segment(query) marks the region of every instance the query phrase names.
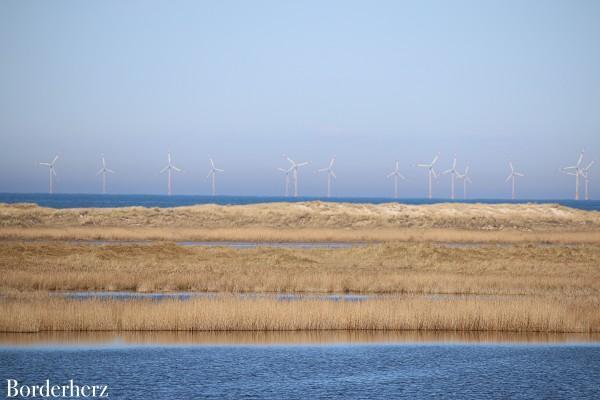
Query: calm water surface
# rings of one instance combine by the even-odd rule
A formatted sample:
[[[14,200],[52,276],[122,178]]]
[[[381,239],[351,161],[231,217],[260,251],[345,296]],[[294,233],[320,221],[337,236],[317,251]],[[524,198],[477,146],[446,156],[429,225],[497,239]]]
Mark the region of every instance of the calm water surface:
[[[129,332],[115,333],[105,332],[83,333],[55,332],[28,334],[0,334],[0,373],[2,397],[7,393],[6,378],[31,385],[44,383],[47,378],[54,384],[67,384],[70,379],[81,385],[108,384],[111,399],[279,398],[337,398],[341,399],[392,398],[428,399],[433,398],[504,399],[508,398],[595,399],[600,393],[600,342],[598,336],[575,334],[528,334],[481,332],[403,332],[332,331],[328,332]]]
[[[117,344],[109,346],[66,346],[0,347],[0,376],[2,380],[2,393],[6,395],[6,379],[10,378],[31,384],[42,384],[46,378],[57,384],[66,384],[70,378],[79,384],[108,384],[111,399],[265,398],[269,399],[334,398],[344,399],[389,398],[411,398],[528,399],[535,398],[558,399],[595,399],[600,395],[600,345],[591,343],[567,344],[521,344],[431,343],[388,343],[272,345],[164,345],[136,346]]]

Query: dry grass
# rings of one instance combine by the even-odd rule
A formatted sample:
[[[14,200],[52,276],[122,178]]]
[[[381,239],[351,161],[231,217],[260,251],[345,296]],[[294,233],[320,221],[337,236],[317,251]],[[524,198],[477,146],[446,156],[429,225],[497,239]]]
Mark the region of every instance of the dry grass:
[[[600,213],[579,210],[552,204],[493,204],[466,204],[456,203],[425,205],[405,205],[394,203],[375,205],[367,204],[330,203],[317,201],[296,203],[274,203],[230,206],[204,205],[170,208],[125,207],[121,208],[51,209],[28,204],[0,204],[0,227],[75,227],[79,226],[126,227],[163,227],[205,229],[244,228],[268,228],[285,229],[310,228],[331,229],[350,228],[354,229],[371,228],[442,228],[484,230],[499,230],[510,229],[527,231],[536,230],[598,230],[600,226]]]
[[[50,209],[29,205],[0,205],[0,289],[0,331],[197,330],[437,330],[486,331],[599,332],[600,326],[600,213],[576,210],[556,205],[511,205],[443,204],[416,207],[397,204],[368,205],[312,202],[224,206],[208,205],[167,209],[135,207],[111,209]],[[47,296],[44,292],[59,290],[207,291],[222,292],[332,292],[418,294],[492,294],[506,297],[427,298],[412,296],[379,299],[358,303],[314,301],[309,300],[284,302],[268,299],[242,300],[233,296],[185,301],[130,301],[70,300]],[[264,248],[241,250],[226,248],[187,248],[165,242],[138,244],[93,245],[59,240],[90,240],[309,241],[381,241],[385,243],[347,249],[298,249]],[[513,245],[470,248],[444,248],[428,242],[505,242]],[[34,239],[53,239],[45,243]],[[542,247],[539,242],[555,244]]]
[[[173,208],[155,208],[133,207],[119,208],[53,209],[24,204],[0,204],[0,239],[105,240],[158,240],[181,241],[187,240],[210,241],[232,240],[237,241],[417,241],[600,243],[600,213],[572,209],[556,205],[541,205],[523,204],[517,205],[449,204],[419,205],[383,204],[377,205],[311,202],[301,203],[278,203],[235,206],[204,205]]]
[[[149,241],[239,241],[262,242],[388,242],[392,241],[411,242],[449,242],[472,243],[545,243],[568,244],[579,243],[600,244],[600,231],[520,231],[512,229],[500,230],[477,230],[430,228],[346,228],[342,229],[320,228],[287,229],[263,228],[219,228],[213,229],[195,228],[163,228],[141,227],[134,228],[91,226],[69,226],[65,227],[0,227],[0,240],[52,240]]]
[[[417,330],[551,332],[600,332],[599,297],[564,301],[550,298],[517,298],[509,300],[484,300],[480,299],[438,300],[418,298],[401,298],[360,302],[280,301],[269,299],[243,300],[229,296],[212,299],[198,299],[186,301],[162,301],[70,300],[33,296],[0,300],[3,311],[0,315],[0,331],[10,332],[65,331],[144,331],[148,330],[197,331],[377,330]]]
[[[600,246],[586,245],[550,247],[529,245],[517,245],[505,247],[489,246],[474,248],[446,248],[428,244],[392,243],[345,249],[298,249],[260,248],[243,250],[227,248],[184,247],[166,243],[139,245],[110,245],[96,246],[56,242],[44,243],[0,242],[0,291],[78,290],[188,291],[245,292],[306,292],[407,293],[520,294],[575,296],[600,294]]]

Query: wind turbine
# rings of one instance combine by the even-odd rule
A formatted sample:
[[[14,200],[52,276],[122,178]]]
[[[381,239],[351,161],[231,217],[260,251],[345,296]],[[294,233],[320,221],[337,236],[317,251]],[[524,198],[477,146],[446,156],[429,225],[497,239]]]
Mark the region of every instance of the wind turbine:
[[[561,170],[568,175],[575,176],[575,200],[579,200],[579,177],[584,175],[584,170],[580,167],[583,161],[584,153],[583,149],[580,154],[577,163],[573,166],[565,167]],[[591,167],[591,164],[587,167]]]
[[[507,182],[512,179],[512,198],[514,201],[515,197],[515,179],[518,175],[518,177],[523,177],[524,175],[523,173],[517,172],[515,170],[513,164],[509,160],[509,166],[511,171],[507,178],[506,178],[505,182]]]
[[[165,172],[169,173],[168,174],[168,189],[167,194],[170,195],[172,194],[172,171],[181,172],[182,170],[172,164],[171,154],[172,153],[168,152],[168,163],[160,172],[161,174]]]
[[[443,174],[445,175],[450,173],[451,175],[451,199],[454,200],[455,198],[455,176],[456,178],[459,173],[456,169],[456,164],[457,162],[456,157],[453,160],[452,168],[444,171]]]
[[[594,161],[591,161],[585,169],[584,167],[582,174],[584,178],[585,186],[585,200],[589,200],[589,171],[592,166],[594,163]]]
[[[439,157],[439,152],[429,164],[417,164],[417,167],[423,168],[427,168],[428,170],[428,198],[431,199],[432,197],[432,178],[438,179],[437,178],[438,176],[434,169],[434,166],[437,161]]]
[[[289,161],[291,165],[290,167],[290,171],[292,174],[292,178],[294,182],[294,197],[298,197],[298,168],[301,167],[305,166],[309,164],[310,163],[306,162],[297,163],[289,157],[284,155],[285,158]]]
[[[469,166],[467,165],[463,174],[461,174],[458,172],[456,172],[456,178],[460,180],[463,180],[463,199],[467,199],[467,183],[473,183],[468,175],[469,170]]]
[[[106,173],[116,173],[112,170],[107,168],[104,156],[102,154],[102,167],[98,172],[96,176],[98,176],[102,174],[102,194],[106,194]]]
[[[394,198],[398,199],[398,178],[402,178],[400,179],[405,180],[407,179],[399,172],[399,162],[397,159],[395,163],[395,168],[392,172],[388,174],[386,178],[389,178],[394,177]]]
[[[319,173],[323,172],[327,172],[327,198],[331,197],[331,180],[332,176],[335,180],[337,178],[332,168],[336,158],[335,159],[335,155],[330,161],[329,166],[325,168],[319,169],[316,171]]]
[[[219,172],[224,172],[224,170],[222,169],[216,168],[214,162],[212,158],[210,158],[211,169],[210,170],[206,178],[206,179],[211,178],[211,184],[212,196],[215,196],[216,192],[216,173]]]
[[[55,176],[56,177],[57,175],[55,169],[55,164],[59,157],[60,156],[56,155],[52,162],[49,163],[41,162],[38,164],[49,167],[49,192],[51,195],[54,191],[54,186],[53,181]]]
[[[289,196],[290,176],[291,170],[292,172],[292,167],[288,168],[287,170],[283,168],[277,168],[277,170],[283,172],[285,175],[285,197],[287,197]]]

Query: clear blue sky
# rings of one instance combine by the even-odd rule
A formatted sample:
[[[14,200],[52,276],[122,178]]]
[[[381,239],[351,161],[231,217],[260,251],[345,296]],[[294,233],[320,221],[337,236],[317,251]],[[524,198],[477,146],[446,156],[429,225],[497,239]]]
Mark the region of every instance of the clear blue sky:
[[[157,172],[165,165],[167,150],[172,151],[175,164],[186,171],[175,178],[175,194],[206,194],[209,153],[226,172],[219,177],[218,190],[225,194],[269,195],[282,193],[283,178],[275,169],[286,165],[281,154],[314,164],[301,170],[300,194],[319,195],[325,191],[325,179],[313,171],[326,165],[330,156],[337,154],[335,195],[383,196],[392,194],[392,183],[384,178],[397,158],[409,181],[401,185],[402,196],[421,197],[426,193],[425,172],[414,167],[441,152],[439,169],[447,169],[455,152],[461,169],[467,160],[472,167],[473,197],[507,197],[511,190],[504,182],[510,158],[526,176],[519,183],[519,196],[533,198],[571,198],[574,181],[557,170],[574,162],[583,146],[591,159],[600,157],[600,1],[535,1],[50,1],[4,0],[0,2],[0,191],[41,192],[47,190],[47,171],[36,164],[62,154],[57,166],[59,192],[99,192],[100,153],[118,173],[110,177],[109,190],[118,193],[163,193],[166,189],[165,177]],[[440,198],[449,195],[449,177],[435,183],[434,194]],[[600,165],[596,165],[591,194],[600,198]]]

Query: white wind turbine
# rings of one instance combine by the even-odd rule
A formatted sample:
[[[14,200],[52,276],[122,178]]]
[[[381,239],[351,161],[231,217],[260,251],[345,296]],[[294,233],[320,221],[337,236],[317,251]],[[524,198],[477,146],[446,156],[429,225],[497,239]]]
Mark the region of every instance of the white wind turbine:
[[[518,177],[524,177],[524,173],[516,172],[512,163],[512,162],[509,161],[509,166],[511,171],[507,178],[506,178],[505,182],[507,182],[512,179],[512,198],[514,201],[515,197],[515,178]]]
[[[449,174],[451,174],[451,199],[454,200],[455,198],[455,179],[459,174],[457,170],[456,171],[456,166],[457,160],[455,156],[453,160],[452,168],[444,171],[443,173],[444,175]]]
[[[456,178],[460,180],[463,180],[463,199],[467,199],[467,183],[473,183],[468,175],[469,170],[469,166],[467,165],[463,174],[461,174],[458,172],[456,172]]]
[[[436,180],[438,176],[434,169],[434,166],[437,161],[439,157],[439,152],[429,164],[417,164],[417,167],[423,168],[427,168],[428,170],[428,198],[431,199],[432,197],[432,178],[436,178]]]
[[[277,168],[277,170],[283,172],[285,175],[285,197],[288,197],[289,195],[290,178],[290,174],[292,171],[292,167],[288,168],[287,170],[283,168]]]
[[[210,170],[206,178],[206,179],[211,178],[211,190],[212,196],[215,196],[216,192],[216,173],[219,172],[224,172],[224,170],[222,169],[216,168],[214,162],[212,158],[210,158],[211,169]]]
[[[54,191],[54,179],[57,175],[55,169],[55,164],[59,157],[60,156],[56,155],[52,162],[49,163],[41,162],[38,164],[49,167],[49,192],[51,195]]]
[[[591,161],[585,169],[584,167],[582,174],[584,178],[585,186],[585,200],[589,200],[589,171],[592,166],[594,163],[594,161]]]
[[[327,172],[327,198],[331,197],[331,178],[337,179],[335,178],[337,178],[332,168],[336,158],[335,159],[335,155],[331,160],[328,167],[320,169],[317,170],[318,173],[325,172]]]
[[[398,178],[402,178],[400,179],[405,180],[407,179],[399,172],[399,162],[397,159],[395,162],[395,169],[390,173],[387,176],[388,179],[392,177],[394,177],[394,198],[398,198]]]
[[[583,161],[584,153],[583,149],[580,154],[577,163],[573,166],[565,167],[561,170],[568,175],[575,176],[575,200],[579,200],[579,177],[584,175],[584,170],[580,167]],[[587,167],[591,167],[591,164]]]
[[[104,156],[102,154],[102,167],[98,172],[96,176],[102,175],[102,194],[106,194],[106,174],[109,173],[115,173],[114,171],[106,167],[106,164]]]
[[[290,162],[291,166],[290,165],[290,170],[292,174],[292,178],[294,183],[294,197],[298,197],[298,168],[301,167],[305,166],[309,164],[310,163],[306,162],[297,163],[289,157],[284,155],[285,158]]]
[[[168,156],[168,163],[160,172],[161,174],[165,172],[169,173],[168,174],[168,180],[167,184],[168,184],[167,190],[168,195],[172,195],[172,171],[181,172],[182,170],[172,164],[171,154],[169,151]]]

